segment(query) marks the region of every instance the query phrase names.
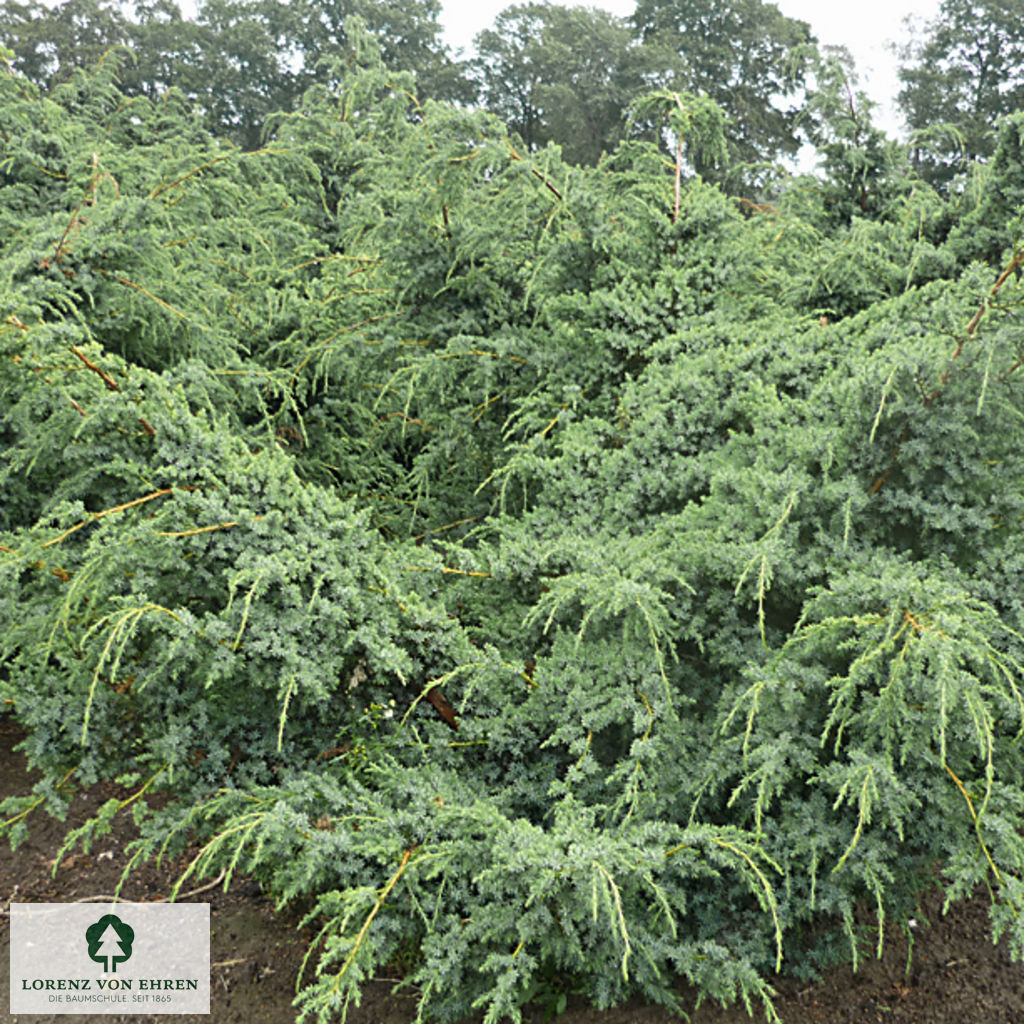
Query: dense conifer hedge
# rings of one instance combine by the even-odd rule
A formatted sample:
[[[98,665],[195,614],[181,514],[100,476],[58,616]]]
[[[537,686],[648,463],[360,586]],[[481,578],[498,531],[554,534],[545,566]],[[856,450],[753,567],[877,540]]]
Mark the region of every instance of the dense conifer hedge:
[[[908,918],[922,889],[939,884],[952,900],[988,883],[995,931],[1024,944],[1022,617],[1024,358],[1017,241],[1021,117],[1004,122],[996,159],[950,199],[898,174],[875,196],[873,219],[836,215],[836,182],[783,180],[767,202],[740,201],[693,177],[673,196],[673,171],[651,145],[628,143],[590,170],[565,165],[554,147],[529,156],[487,115],[413,101],[408,82],[371,60],[309,91],[299,112],[273,120],[257,152],[211,140],[181,96],[124,98],[115,57],[44,96],[8,70],[0,85],[0,693],[29,732],[23,749],[45,777],[32,798],[3,804],[15,840],[40,804],[59,814],[73,789],[106,778],[174,797],[159,813],[129,800],[142,825],[138,859],[201,841],[194,873],[252,871],[281,902],[307,897],[316,929],[298,1003],[304,1019],[328,1020],[383,963],[399,962],[429,1019],[452,1020],[478,1007],[494,1022],[571,987],[603,1006],[633,993],[675,1007],[685,978],[709,998],[767,1002],[776,969],[809,972],[839,951],[860,958]],[[71,842],[87,842],[126,806],[115,801]]]

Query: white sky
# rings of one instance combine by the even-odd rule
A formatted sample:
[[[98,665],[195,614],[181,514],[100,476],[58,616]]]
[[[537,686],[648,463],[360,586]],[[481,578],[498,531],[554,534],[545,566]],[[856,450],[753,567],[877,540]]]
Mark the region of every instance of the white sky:
[[[844,44],[853,54],[862,80],[861,86],[879,105],[875,123],[893,135],[899,134],[900,120],[893,104],[899,87],[896,71],[897,58],[887,48],[890,43],[904,41],[907,37],[902,20],[908,15],[930,19],[937,14],[940,0],[818,0],[774,0],[784,15],[807,21],[821,44]],[[464,48],[468,53],[473,39],[478,32],[491,26],[497,14],[515,0],[442,0],[443,8],[441,18],[446,40],[453,48]],[[589,0],[586,6],[600,7],[623,18],[631,15],[635,6],[634,0]],[[569,0],[555,0],[570,6]]]

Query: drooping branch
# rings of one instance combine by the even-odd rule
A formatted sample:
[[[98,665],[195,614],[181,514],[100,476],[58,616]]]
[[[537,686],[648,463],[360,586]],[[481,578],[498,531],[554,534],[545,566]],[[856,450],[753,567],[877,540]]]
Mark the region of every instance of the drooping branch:
[[[565,201],[562,193],[539,171],[532,166],[529,168],[532,175],[544,184],[547,189],[560,201]],[[514,161],[523,161],[524,158],[517,152],[507,138],[505,141],[511,156]]]
[[[1024,263],[1024,248],[1016,251],[1011,261],[1003,271],[967,325],[950,358],[951,362],[960,357],[968,340],[973,338],[986,312],[991,308],[995,297],[1014,271]],[[875,478],[868,490],[868,494],[872,496],[879,491],[891,475],[897,458],[903,445],[909,438],[909,426],[904,426],[893,452],[891,465],[881,474]],[[948,382],[952,373],[952,369],[947,369],[940,376],[938,385],[924,398],[925,407],[930,406],[940,394],[943,388]],[[1020,359],[999,378],[1003,379],[1021,364]]]
[[[100,376],[108,390],[121,393],[122,389],[110,375],[86,356],[82,351],[75,346],[71,346],[71,352],[91,370]],[[156,431],[144,417],[139,417],[138,421],[150,437],[156,437]],[[82,415],[86,415],[83,410],[72,401],[75,406]]]
[[[75,346],[71,346],[71,352],[91,370],[100,376],[109,391],[121,392],[121,388],[106,371],[94,363],[79,349]]]
[[[983,316],[991,306],[993,300],[1010,275],[1024,262],[1024,248],[1015,252],[1013,259],[1000,276],[992,288],[987,298],[982,302],[974,316],[967,326],[964,339],[959,342],[953,354],[952,359],[958,358],[967,339],[973,336]]]

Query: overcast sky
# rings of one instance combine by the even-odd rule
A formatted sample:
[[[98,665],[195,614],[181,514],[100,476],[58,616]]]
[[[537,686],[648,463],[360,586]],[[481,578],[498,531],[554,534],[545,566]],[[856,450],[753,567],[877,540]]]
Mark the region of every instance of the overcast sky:
[[[907,37],[902,20],[908,15],[930,19],[936,16],[940,0],[791,0],[775,0],[783,14],[807,21],[821,44],[843,44],[852,51],[862,78],[862,87],[880,106],[875,122],[891,134],[899,132],[899,118],[892,104],[899,89],[896,73],[896,58],[887,48],[889,43],[902,41]],[[497,14],[514,0],[442,0],[443,8],[441,20],[446,32],[446,40],[451,46],[468,51],[475,35],[492,24]],[[621,17],[628,17],[635,8],[635,0],[592,0],[583,6],[601,7]]]

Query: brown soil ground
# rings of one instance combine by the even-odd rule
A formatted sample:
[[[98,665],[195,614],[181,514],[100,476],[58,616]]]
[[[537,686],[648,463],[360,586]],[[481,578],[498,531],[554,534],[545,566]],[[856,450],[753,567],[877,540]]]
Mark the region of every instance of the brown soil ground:
[[[906,942],[900,934],[890,936],[882,959],[864,962],[857,972],[842,966],[829,970],[819,983],[810,984],[779,978],[776,1008],[784,1024],[1024,1024],[1024,966],[1011,962],[1005,944],[992,945],[985,902],[980,898],[956,907],[944,918],[934,906],[924,908],[908,975]],[[237,878],[227,893],[216,887],[190,897],[211,903],[211,1015],[174,1017],[194,1024],[292,1024],[296,976],[306,946],[297,929],[298,914],[276,913],[256,883]],[[53,861],[68,828],[85,820],[117,788],[101,785],[76,795],[66,824],[39,814],[31,823],[30,836],[13,854],[6,842],[0,842],[0,917],[6,917],[9,902],[67,902],[112,893],[124,864],[123,846],[133,836],[130,822],[121,823],[86,854],[79,852],[65,859],[52,875]],[[391,994],[396,978],[380,978],[364,990],[362,1005],[348,1013],[348,1024],[410,1024],[414,1016],[415,993]],[[656,1007],[628,1004],[602,1013],[572,1002],[553,1024],[674,1024],[679,1019]],[[12,750],[21,734],[11,718],[0,717],[0,795],[27,793],[32,783],[22,757]],[[184,866],[185,860],[156,869],[147,865],[134,874],[121,894],[128,900],[152,900],[166,894]],[[0,952],[0,1021],[60,1024],[67,1016],[9,1014],[9,929],[3,927]],[[691,1015],[692,1024],[752,1024],[744,1009],[704,1005]],[[76,1020],[105,1024],[165,1020],[160,1016],[79,1014]],[[546,1015],[539,1006],[526,1015],[531,1024],[542,1024]]]

